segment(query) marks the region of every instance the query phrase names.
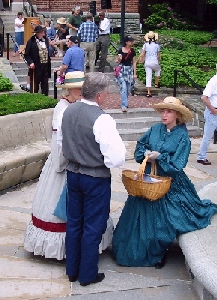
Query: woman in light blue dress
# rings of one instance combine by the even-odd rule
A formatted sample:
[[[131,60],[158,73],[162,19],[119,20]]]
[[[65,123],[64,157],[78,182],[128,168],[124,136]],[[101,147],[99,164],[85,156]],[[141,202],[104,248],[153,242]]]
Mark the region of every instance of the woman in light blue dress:
[[[157,175],[172,177],[171,187],[168,193],[160,199],[155,201],[151,201],[141,197],[129,196],[127,200],[121,216],[114,233],[113,240],[113,254],[118,264],[128,266],[155,266],[157,269],[163,267],[165,262],[165,255],[168,248],[177,236],[184,233],[204,228],[210,224],[211,217],[217,212],[217,205],[208,200],[200,200],[193,185],[183,170],[187,163],[191,147],[191,143],[184,123],[192,119],[192,115],[190,111],[180,103],[181,101],[173,97],[166,97],[162,103],[153,105],[154,109],[161,113],[162,123],[153,125],[141,138],[137,143],[135,154],[135,160],[141,164],[147,154],[149,158],[146,169],[146,173],[150,173],[151,162],[156,161]]]

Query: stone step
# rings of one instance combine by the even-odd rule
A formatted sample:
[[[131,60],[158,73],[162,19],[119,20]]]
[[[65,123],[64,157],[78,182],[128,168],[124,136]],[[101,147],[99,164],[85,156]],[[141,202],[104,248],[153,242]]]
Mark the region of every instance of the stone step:
[[[141,128],[123,129],[118,129],[119,133],[121,137],[124,141],[136,141],[140,139],[141,137],[150,127],[145,127]],[[189,125],[191,126],[187,126],[188,132],[190,137],[196,137],[201,136],[202,130],[195,126]]]
[[[18,66],[19,67],[13,67],[13,69],[14,73],[18,76],[17,77],[27,74],[28,70],[28,67],[25,63],[25,67],[24,64],[22,67]],[[113,83],[115,86],[116,84],[116,82],[115,82],[113,74],[109,73],[107,72],[109,72],[109,68],[106,67],[105,70],[105,74],[108,75],[108,76]],[[51,72],[53,75],[54,70],[61,66],[62,64],[62,62],[57,62],[59,63],[52,64],[51,67]],[[87,72],[89,72],[89,69],[87,69]],[[96,69],[97,71],[97,66]]]
[[[128,109],[127,113],[124,113],[120,110],[122,109],[110,109],[105,111],[110,114],[115,120],[123,120],[142,118],[147,116],[148,117],[154,117],[158,116],[158,115],[154,109],[150,108],[135,108],[131,109]]]
[[[145,127],[149,127],[153,125],[155,123],[160,122],[160,117],[158,116],[154,117],[144,116],[145,117],[140,117],[121,119],[116,119],[117,128],[118,130],[127,129],[140,129]]]

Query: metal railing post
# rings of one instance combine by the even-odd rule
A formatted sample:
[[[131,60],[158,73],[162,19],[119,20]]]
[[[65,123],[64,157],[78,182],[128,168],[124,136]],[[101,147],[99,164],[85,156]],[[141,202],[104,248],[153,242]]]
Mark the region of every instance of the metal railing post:
[[[54,71],[54,99],[57,99],[57,90],[56,83],[57,77],[57,73],[58,72]]]
[[[173,96],[176,97],[176,92],[177,82],[177,78],[178,70],[174,70],[174,83]]]
[[[6,33],[7,41],[7,60],[9,60],[9,33]]]
[[[217,129],[215,129],[213,139],[213,144],[217,144]]]

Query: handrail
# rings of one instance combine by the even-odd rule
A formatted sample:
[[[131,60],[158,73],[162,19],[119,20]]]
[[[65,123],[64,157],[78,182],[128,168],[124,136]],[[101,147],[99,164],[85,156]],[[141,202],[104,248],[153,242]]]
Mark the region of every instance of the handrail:
[[[57,89],[56,85],[57,77],[57,73],[58,72],[54,71],[54,99],[57,99]]]
[[[113,46],[113,49],[114,47],[117,52],[119,50],[119,48],[117,48],[114,42],[110,41],[110,45]]]
[[[2,19],[0,17],[0,57],[3,57],[4,47],[4,24]]]
[[[195,88],[199,90],[201,94],[203,93],[203,89],[196,83],[192,80],[192,79],[185,71],[181,70],[174,70],[174,83],[173,96],[176,97],[177,81],[178,72],[179,73],[181,73],[184,77],[188,79]]]
[[[178,74],[179,73],[180,73],[185,77],[191,82],[193,86],[199,90],[202,95],[203,93],[203,89],[196,83],[192,80],[192,79],[185,71],[181,70],[174,70],[174,85],[173,96],[176,97],[177,78]],[[213,144],[217,144],[217,129],[214,130],[213,140]]]
[[[20,46],[18,44],[15,40],[13,36],[9,33],[6,33],[7,41],[7,60],[9,60],[9,39],[10,37],[12,41],[17,47],[19,51]],[[23,60],[26,64],[28,67],[29,67],[27,62],[22,51],[19,52],[19,53],[23,59]]]

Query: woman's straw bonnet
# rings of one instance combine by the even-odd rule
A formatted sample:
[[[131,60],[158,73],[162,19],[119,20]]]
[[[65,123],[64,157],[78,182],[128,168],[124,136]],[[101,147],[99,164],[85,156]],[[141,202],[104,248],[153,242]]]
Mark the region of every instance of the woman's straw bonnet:
[[[155,40],[158,40],[158,33],[152,32],[154,31],[148,31],[150,32],[146,33],[145,37],[144,37],[147,42],[151,39],[154,39],[155,37]]]
[[[153,104],[152,107],[159,113],[161,113],[162,109],[170,109],[174,110],[179,113],[180,117],[179,116],[179,121],[180,123],[184,123],[188,122],[192,120],[193,116],[191,112],[188,108],[184,106],[180,100],[174,97],[166,97],[163,101],[163,102],[157,104]]]
[[[70,89],[68,88],[81,88],[83,84],[85,77],[85,76],[84,72],[80,71],[72,71],[74,72],[70,72],[66,73],[64,81],[64,83],[60,85],[55,85],[58,87]]]

